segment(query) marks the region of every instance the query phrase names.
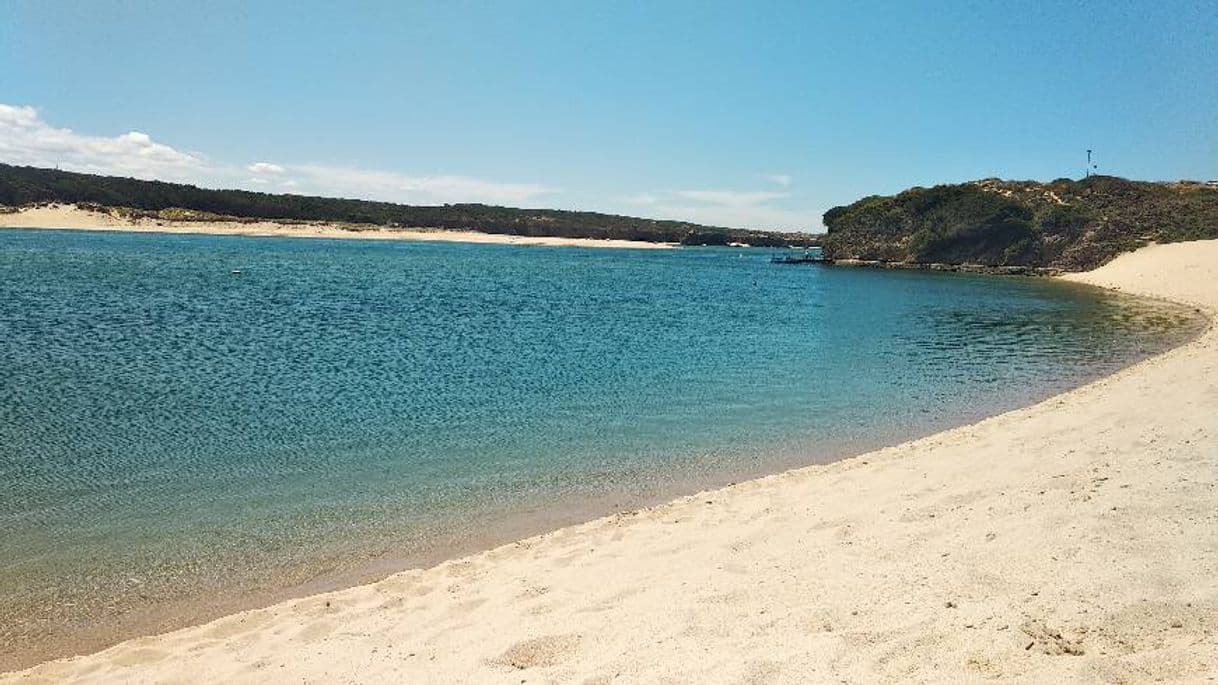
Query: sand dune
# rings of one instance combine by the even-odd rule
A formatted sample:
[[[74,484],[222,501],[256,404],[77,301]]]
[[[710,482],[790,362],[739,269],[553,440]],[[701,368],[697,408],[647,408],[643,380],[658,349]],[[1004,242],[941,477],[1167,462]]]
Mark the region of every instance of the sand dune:
[[[458,242],[531,246],[619,248],[638,249],[668,249],[675,246],[670,243],[657,243],[628,240],[522,236],[465,231],[416,228],[406,229],[390,229],[368,225],[353,225],[329,223],[309,223],[291,224],[268,221],[253,222],[133,220],[106,213],[82,209],[72,205],[51,205],[23,209],[15,213],[0,214],[0,228],[40,228],[155,233],[342,239]]]
[[[796,470],[569,528],[426,569],[400,573],[377,583],[230,616],[202,626],[126,642],[97,654],[45,664],[0,681],[245,682],[961,682],[1005,679],[1028,682],[1204,681],[1218,675],[1218,336],[1212,329],[1191,343],[1105,379],[1026,409],[835,464]],[[1218,307],[1218,241],[1151,247],[1073,279],[1191,303],[1210,313]]]

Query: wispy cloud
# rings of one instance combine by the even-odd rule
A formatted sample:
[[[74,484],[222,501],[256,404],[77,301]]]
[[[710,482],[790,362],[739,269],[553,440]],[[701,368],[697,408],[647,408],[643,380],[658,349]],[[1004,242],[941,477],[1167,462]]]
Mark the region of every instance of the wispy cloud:
[[[705,224],[755,229],[795,231],[814,231],[821,230],[819,213],[809,210],[789,209],[767,205],[739,205],[735,206],[682,203],[662,203],[653,206],[649,211],[653,216]]]
[[[242,162],[217,162],[200,153],[183,151],[137,130],[111,136],[83,134],[47,123],[36,108],[0,104],[0,162],[60,168],[83,172],[187,182],[213,187],[232,187],[421,204],[476,202],[512,205],[561,205],[562,192],[545,184],[488,180],[456,174],[414,174],[321,163],[295,164],[265,159]],[[650,216],[748,228],[809,229],[819,226],[819,216],[813,212],[789,208],[791,177],[784,174],[766,174],[761,177],[781,189],[746,190],[711,188],[648,191],[618,198],[619,205]]]
[[[178,150],[168,145],[155,141],[146,133],[134,131],[111,137],[79,134],[70,129],[51,126],[40,118],[38,110],[32,107],[0,104],[0,160],[15,164],[54,167],[91,173],[128,175],[143,178],[160,178],[170,180],[193,180],[208,167],[206,161],[199,155]]]
[[[648,193],[638,193],[640,194],[629,195],[620,199],[627,204],[636,205],[652,205],[657,203],[659,199],[656,195]]]
[[[707,190],[680,190],[672,192],[674,196],[698,202],[731,207],[753,206],[773,200],[785,198],[789,194],[781,192],[761,191]]]
[[[814,230],[820,226],[816,212],[777,206],[790,198],[790,192],[767,190],[700,189],[684,189],[646,192],[621,198],[623,202],[647,207],[647,211],[653,216],[709,224],[751,228],[789,230]]]
[[[386,171],[324,165],[287,165],[284,171],[304,188],[321,190],[346,196],[409,203],[435,203],[480,202],[494,204],[518,204],[530,202],[541,196],[557,192],[548,186],[530,183],[505,183],[455,175],[418,176]]]
[[[50,167],[92,173],[187,182],[216,187],[243,187],[262,190],[280,189],[295,192],[421,204],[476,202],[495,204],[521,204],[558,191],[542,184],[493,181],[458,175],[421,175],[320,164],[292,165],[263,160],[245,164],[217,163],[198,153],[184,152],[136,130],[111,137],[79,134],[70,129],[49,125],[35,107],[0,104],[0,162],[23,165]]]

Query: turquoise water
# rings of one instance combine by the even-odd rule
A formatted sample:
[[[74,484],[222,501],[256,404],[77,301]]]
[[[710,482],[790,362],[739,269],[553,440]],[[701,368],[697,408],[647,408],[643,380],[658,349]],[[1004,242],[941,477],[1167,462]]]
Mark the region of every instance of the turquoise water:
[[[241,601],[332,578],[431,560],[467,547],[757,473],[831,459],[1015,407],[1173,345],[1196,326],[1179,310],[1043,280],[771,265],[765,252],[706,249],[644,251],[5,230],[0,235],[0,624],[4,645],[67,639],[163,609]]]

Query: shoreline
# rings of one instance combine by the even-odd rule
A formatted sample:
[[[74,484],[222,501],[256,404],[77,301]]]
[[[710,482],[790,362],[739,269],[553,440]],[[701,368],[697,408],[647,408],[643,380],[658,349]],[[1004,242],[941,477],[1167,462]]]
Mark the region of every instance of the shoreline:
[[[1060,269],[1048,267],[1020,266],[994,266],[982,264],[962,263],[913,262],[851,259],[827,259],[824,263],[829,266],[895,270],[928,271],[991,275],[1014,276],[1052,277],[1070,275]]]
[[[1196,678],[1218,654],[1213,485],[1164,501],[1158,489],[1211,480],[1218,435],[1204,430],[1204,401],[1218,396],[1206,377],[1218,356],[1212,319],[1218,300],[1218,243],[1211,241],[1146,249],[1071,280],[1189,304],[1211,316],[1211,327],[1191,342],[1096,381],[1022,409],[824,466],[804,467],[565,528],[365,585],[235,614],[201,626],[125,642],[97,654],[51,662],[7,678],[163,679],[186,671],[206,680],[394,678],[501,680],[513,674],[562,680],[617,674],[629,682],[682,673],[693,679],[840,677],[859,680],[1018,678],[1151,679],[1154,673]],[[992,457],[981,470],[975,459]]]
[[[17,212],[0,214],[0,229],[71,230],[157,234],[369,240],[420,242],[440,242],[547,247],[577,247],[619,249],[676,249],[676,244],[613,239],[573,238],[499,234],[460,230],[417,228],[392,229],[374,225],[321,222],[235,221],[180,221],[142,218],[134,219],[111,213],[83,209],[74,205],[51,205],[47,206],[19,208]]]
[[[759,463],[697,476],[688,473],[676,478],[664,478],[664,486],[631,493],[601,493],[589,499],[529,503],[503,510],[493,524],[474,533],[447,533],[421,551],[359,559],[335,559],[321,572],[310,572],[286,585],[240,592],[204,603],[199,596],[185,597],[161,604],[121,610],[121,621],[110,620],[98,627],[59,637],[13,655],[14,671],[65,658],[102,651],[123,642],[200,625],[230,616],[271,607],[285,602],[334,593],[375,583],[401,573],[423,570],[525,540],[544,537],[561,530],[605,518],[635,514],[682,499],[795,470],[825,466],[986,420],[1010,411],[1017,411],[1106,376],[1091,375],[1069,383],[1066,388],[1040,390],[992,407],[979,408],[950,420],[889,433],[855,446],[839,445],[821,452],[810,446],[805,452],[780,458],[757,457]],[[1137,364],[1149,357],[1124,362],[1119,371]],[[0,658],[0,680],[5,672],[7,655]]]

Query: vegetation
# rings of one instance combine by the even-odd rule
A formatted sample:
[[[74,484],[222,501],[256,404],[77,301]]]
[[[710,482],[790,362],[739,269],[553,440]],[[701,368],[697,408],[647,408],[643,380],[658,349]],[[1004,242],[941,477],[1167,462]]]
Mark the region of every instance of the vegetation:
[[[823,218],[828,231],[823,243],[827,258],[929,264],[975,264],[994,267],[1037,267],[1065,270],[1085,270],[1099,266],[1119,254],[1152,242],[1167,242],[1218,237],[1218,187],[1194,182],[1164,183],[1138,182],[1114,177],[1096,176],[1081,181],[1059,179],[1049,183],[985,180],[963,184],[911,189],[890,197],[873,196],[828,211]]]
[[[17,206],[44,203],[74,203],[126,209],[130,213],[166,219],[218,219],[338,222],[404,228],[431,228],[478,231],[501,234],[673,242],[691,245],[725,245],[731,242],[773,247],[810,245],[816,239],[810,235],[704,226],[685,222],[653,220],[597,213],[540,209],[522,209],[476,204],[454,204],[439,206],[415,206],[361,200],[230,190],[203,189],[192,185],[132,179],[0,164],[0,205]]]

